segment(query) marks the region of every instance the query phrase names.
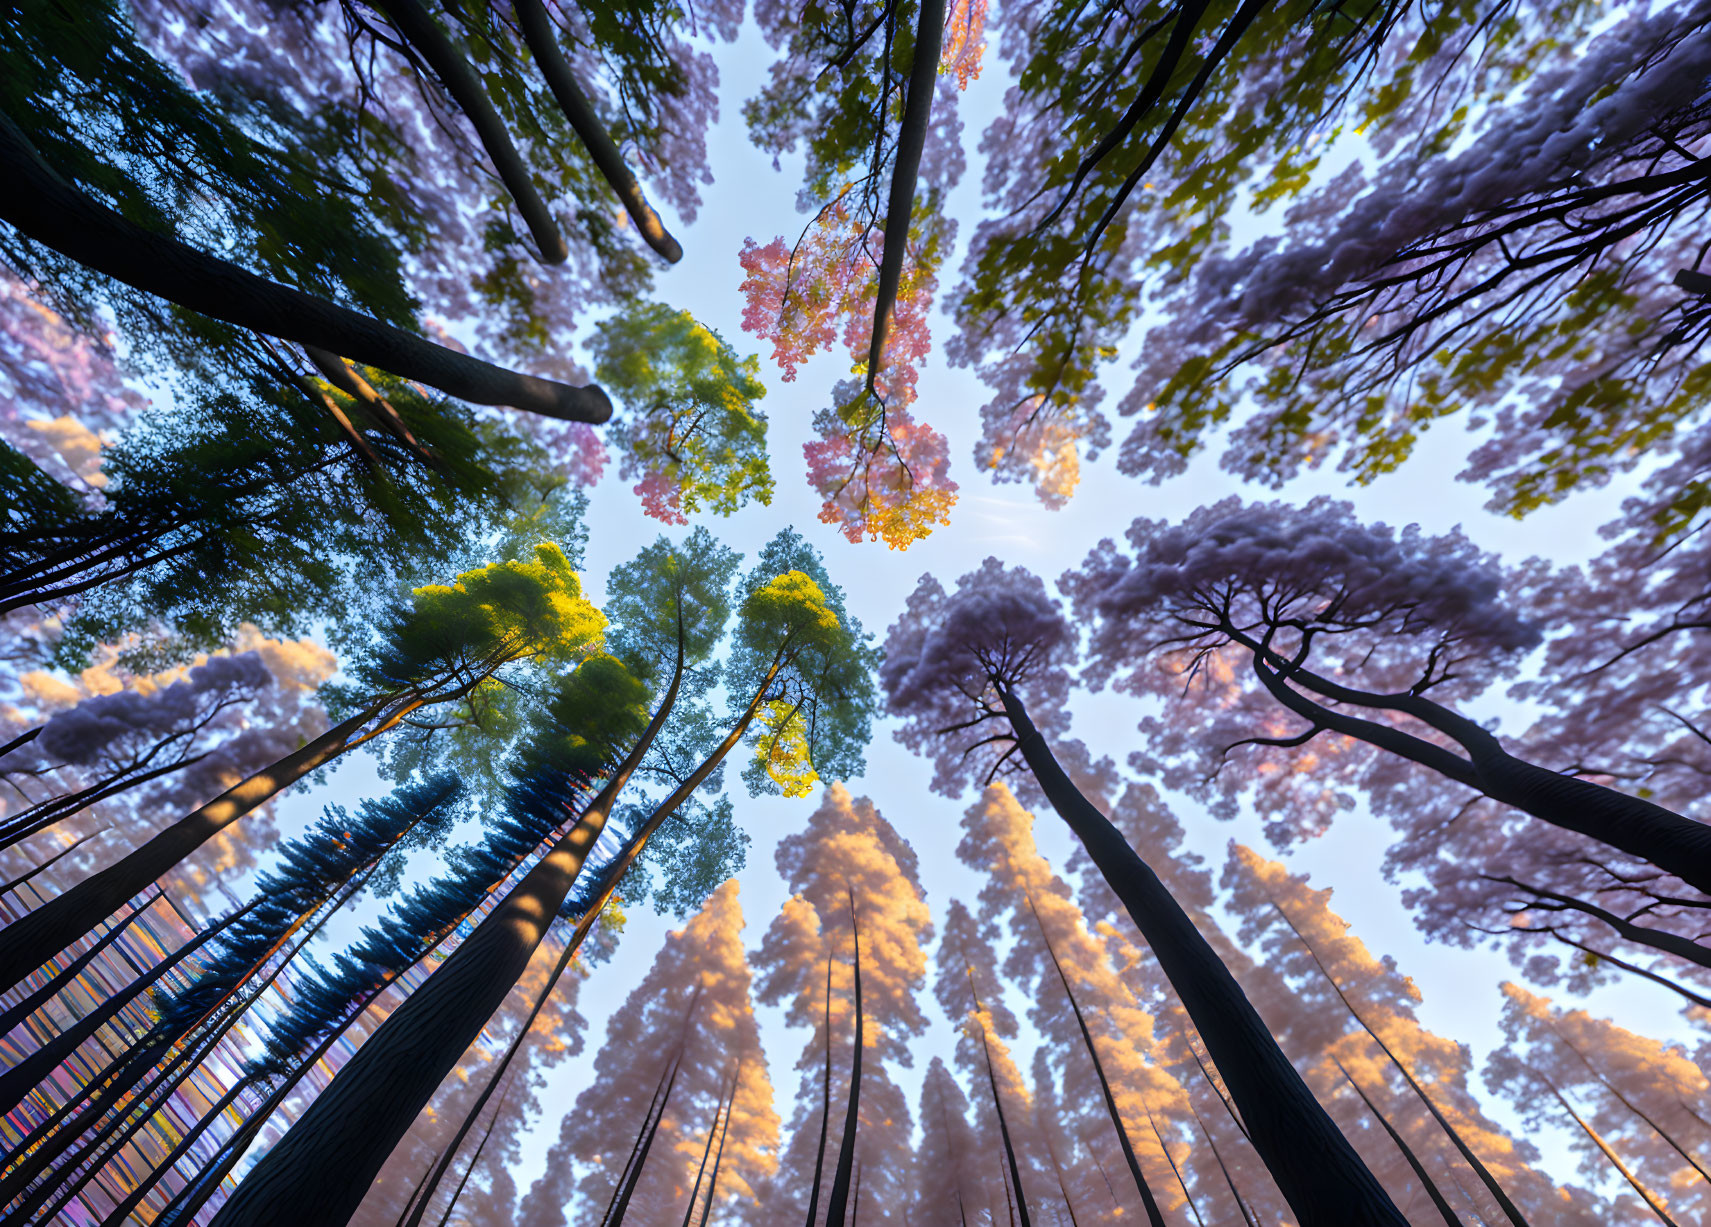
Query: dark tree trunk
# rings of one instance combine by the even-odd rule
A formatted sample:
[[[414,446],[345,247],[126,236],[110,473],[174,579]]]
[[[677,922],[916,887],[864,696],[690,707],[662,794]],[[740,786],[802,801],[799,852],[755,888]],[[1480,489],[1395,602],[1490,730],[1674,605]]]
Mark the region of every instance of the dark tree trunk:
[[[830,1004],[832,969],[831,953],[828,949],[823,1029],[825,1045],[822,1116],[810,1202],[805,1227],[815,1227],[823,1177],[823,1166],[829,1130],[831,1051]]]
[[[704,1147],[683,1219],[682,1227],[689,1227],[698,1201],[709,1161],[711,1159],[725,1107],[724,1098],[722,1094]]]
[[[1250,1211],[1223,1156],[1204,1121],[1190,1102],[1190,1108],[1218,1166],[1246,1227],[1258,1227]]]
[[[1460,1221],[1412,1149],[1341,1063],[1337,1062],[1340,1072],[1400,1151],[1431,1200],[1447,1227],[1462,1227]]]
[[[139,995],[167,976],[185,959],[262,901],[258,899],[247,907],[204,930],[147,973],[112,995],[89,1013],[0,1076],[0,1116],[8,1114],[38,1085]]]
[[[669,263],[678,263],[683,251],[648,203],[640,185],[626,163],[619,148],[597,116],[575,78],[572,69],[559,50],[553,24],[540,0],[514,0],[513,8],[524,38],[561,110],[601,174],[611,186],[647,244]]]
[[[866,377],[867,389],[872,394],[876,377],[882,369],[884,351],[903,268],[920,162],[929,128],[945,17],[945,0],[921,0],[913,60],[906,89],[888,197],[881,263],[879,272]]]
[[[611,418],[611,401],[598,386],[576,387],[501,368],[441,346],[356,311],[275,282],[135,224],[71,186],[46,164],[15,122],[0,113],[0,168],[13,186],[0,197],[0,216],[23,234],[69,258],[138,289],[236,326],[319,348],[424,384],[474,404],[503,405],[569,421],[601,423]]]
[[[825,1227],[844,1227],[854,1161],[859,1119],[860,1086],[864,1041],[864,1019],[861,984],[859,927],[852,890],[850,901],[854,954],[853,969],[854,1047],[851,1070],[852,1079],[838,1163],[828,1201],[828,1211]]]
[[[102,1222],[101,1227],[123,1227],[155,1186],[170,1172],[208,1128],[218,1121],[224,1112],[254,1080],[246,1075],[235,1081],[230,1089],[196,1124],[138,1185]]]
[[[198,754],[140,772],[124,771],[78,791],[46,800],[17,815],[15,819],[8,821],[0,838],[0,850],[7,849],[79,813],[93,805],[129,790],[189,767],[205,758],[207,754]]]
[[[740,1061],[733,1079],[730,1100],[709,1180],[707,1196],[698,1227],[707,1227],[716,1196],[720,1168],[731,1119],[734,1112],[734,1102],[740,1082]]]
[[[0,984],[15,985],[180,863],[209,840],[266,801],[348,749],[348,741],[378,712],[379,704],[372,705],[168,827],[110,867],[99,872],[8,926],[4,952],[0,954]]]
[[[438,1222],[437,1227],[445,1227],[463,1192],[480,1161],[481,1157],[503,1111],[504,1104],[502,1099],[489,1122],[467,1167]]]
[[[1642,1184],[1614,1150],[1597,1132],[1568,1102],[1554,1086],[1547,1082],[1547,1086],[1559,1103],[1648,1207],[1667,1227],[1680,1227],[1670,1215],[1662,1202]]]
[[[275,1147],[251,1171],[212,1221],[223,1227],[258,1227],[314,1220],[343,1223],[355,1210],[381,1166],[441,1081],[510,992],[550,926],[602,830],[618,794],[670,715],[679,691],[684,665],[680,654],[665,698],[641,738],[571,831],[560,839],[460,946],[371,1036]]]
[[[1273,906],[1306,950],[1347,1011],[1393,1064],[1478,1177],[1514,1227],[1530,1227],[1526,1218],[1505,1192],[1490,1171],[1466,1143],[1405,1065],[1356,1010],[1312,947],[1283,909],[1273,900]]]
[[[435,21],[415,0],[371,0],[373,6],[386,15],[408,46],[419,53],[474,128],[483,147],[534,238],[543,260],[549,264],[561,264],[569,257],[567,244],[486,92],[480,76]]]
[[[1079,1028],[1082,1040],[1096,1072],[1107,1112],[1147,1214],[1150,1227],[1165,1227],[1162,1213],[1144,1177],[1122,1120],[1095,1044],[1072,990],[1030,897],[1028,901],[1050,958],[1059,977]]]
[[[1179,1166],[1169,1151],[1167,1143],[1158,1127],[1155,1117],[1143,1096],[1143,1104],[1148,1116],[1149,1124],[1157,1139],[1163,1154],[1185,1196],[1186,1201],[1199,1227],[1205,1227],[1204,1222]]]
[[[12,892],[25,885],[58,861],[103,832],[108,828],[83,836],[44,862],[23,874],[0,885],[0,895]]]
[[[42,985],[0,1014],[0,1036],[10,1032],[76,980],[85,967],[116,941],[163,896],[158,890],[153,897],[134,909],[121,920],[115,923],[90,947],[45,981]]]
[[[1227,968],[1155,874],[1104,815],[1081,794],[1062,769],[1029,718],[1021,701],[1006,686],[1000,691],[1022,755],[1053,807],[1072,829],[1145,938],[1222,1073],[1260,1154],[1303,1227],[1403,1227],[1407,1222],[1305,1084]]]
[[[610,1212],[610,1227],[621,1227],[667,1108],[681,1065],[682,1052],[680,1051],[674,1063],[656,1114],[648,1124],[634,1163]]]

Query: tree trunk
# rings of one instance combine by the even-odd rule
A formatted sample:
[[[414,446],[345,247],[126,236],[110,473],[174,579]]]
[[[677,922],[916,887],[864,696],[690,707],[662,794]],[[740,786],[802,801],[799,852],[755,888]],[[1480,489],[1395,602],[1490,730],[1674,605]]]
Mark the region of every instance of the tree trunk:
[[[945,0],[921,0],[913,60],[905,94],[889,191],[866,377],[867,390],[870,394],[883,364],[885,343],[888,335],[908,244],[908,237],[920,162],[929,128],[945,18]]]
[[[697,1227],[706,1227],[715,1201],[720,1168],[731,1119],[734,1114],[735,1099],[740,1082],[741,1064],[739,1060],[736,1072],[733,1076],[732,1088],[718,1147],[715,1153],[713,1166],[709,1181],[707,1198]],[[689,1227],[687,1217],[685,1227]]]
[[[1000,692],[1021,753],[1050,802],[1074,832],[1147,941],[1218,1066],[1246,1123],[1256,1148],[1303,1227],[1405,1227],[1406,1220],[1301,1079],[1229,971],[1159,879],[1110,822],[1071,782],[1033,725],[1018,697],[1004,686]]]
[[[178,760],[135,774],[123,771],[75,792],[48,799],[8,820],[0,837],[0,851],[12,847],[100,802],[139,786],[192,766],[206,757],[205,753]]]
[[[828,947],[823,1029],[825,1044],[822,1117],[811,1196],[805,1227],[815,1227],[823,1176],[823,1166],[829,1130],[831,1053],[830,1004],[832,969],[832,958]]]
[[[1301,943],[1349,1013],[1397,1069],[1478,1177],[1514,1227],[1530,1227],[1527,1220],[1484,1164],[1465,1142],[1405,1065],[1356,1010],[1312,947],[1283,909],[1273,900],[1272,905]]]
[[[1238,1188],[1231,1172],[1204,1121],[1190,1103],[1190,1108],[1202,1133],[1206,1140],[1246,1227],[1258,1227]]]
[[[1459,1219],[1408,1144],[1339,1061],[1337,1065],[1346,1080],[1402,1154],[1434,1205],[1447,1227],[1463,1227]]]
[[[850,897],[854,954],[853,968],[854,1050],[852,1060],[852,1079],[838,1163],[828,1201],[826,1227],[844,1227],[854,1161],[859,1119],[860,1085],[864,1040],[864,1020],[861,985],[859,927],[852,890]]]
[[[980,1012],[977,1001],[976,1019],[981,1029],[981,1038],[991,1093],[1005,1155],[1010,1184],[1015,1190],[1014,1208],[1019,1215],[1020,1227],[1032,1227],[1025,1191],[1021,1181],[1014,1150],[993,1069],[984,1018]]]
[[[230,1089],[196,1124],[135,1188],[101,1223],[101,1227],[123,1227],[159,1181],[169,1173],[207,1129],[220,1119],[224,1112],[254,1080],[247,1075],[235,1081]]]
[[[1617,1154],[1586,1120],[1582,1118],[1554,1086],[1547,1082],[1547,1086],[1560,1104],[1594,1143],[1604,1156],[1641,1198],[1650,1210],[1668,1227],[1679,1227],[1660,1200],[1643,1185]]]
[[[683,1219],[682,1227],[689,1227],[698,1201],[709,1161],[712,1155],[725,1107],[724,1097],[721,1095],[697,1171]]]
[[[0,1014],[0,1036],[10,1032],[57,995],[69,984],[76,980],[85,967],[116,941],[162,897],[162,892],[157,891],[154,896],[135,908],[122,920],[111,925],[105,934],[85,951],[47,979],[42,985]]]
[[[437,1227],[445,1227],[470,1178],[478,1165],[486,1145],[492,1134],[503,1111],[504,1102],[502,1098],[479,1143],[465,1172],[454,1190],[445,1210],[440,1217]]]
[[[567,244],[486,92],[481,77],[436,22],[415,0],[371,0],[375,8],[385,14],[409,47],[419,53],[474,128],[483,147],[529,229],[545,264],[561,264],[569,257]]]
[[[1028,903],[1050,958],[1059,977],[1077,1022],[1084,1045],[1098,1078],[1104,1102],[1127,1164],[1142,1200],[1151,1227],[1165,1227],[1162,1213],[1144,1177],[1122,1120],[1095,1044],[1072,990],[1030,897]]]
[[[634,1192],[638,1184],[648,1156],[661,1124],[681,1066],[682,1051],[675,1060],[656,1114],[648,1124],[634,1163],[610,1212],[610,1227],[621,1227]]]
[[[0,896],[15,891],[49,868],[59,860],[68,855],[82,845],[108,829],[103,827],[102,830],[83,836],[51,857],[46,861],[23,874],[0,885]]]
[[[258,772],[162,831],[110,867],[99,872],[8,926],[4,952],[0,954],[0,984],[15,985],[172,869],[210,839],[288,787],[346,751],[350,738],[379,711],[381,704],[375,703],[262,771]]]
[[[540,944],[599,836],[618,794],[668,718],[679,692],[684,666],[680,653],[667,694],[639,741],[577,822],[435,972],[389,1016],[285,1135],[248,1175],[212,1221],[223,1227],[257,1227],[313,1221],[344,1222],[355,1210],[381,1166],[445,1076],[502,1003]]]
[[[115,1017],[134,999],[173,971],[182,961],[231,924],[263,901],[259,898],[247,907],[200,933],[151,970],[108,998],[89,1013],[0,1076],[0,1117],[9,1114],[32,1090],[49,1076],[87,1040]]]
[[[670,264],[681,260],[683,250],[648,203],[640,185],[626,163],[619,148],[597,116],[577,82],[572,69],[559,50],[553,24],[540,0],[514,0],[513,7],[524,39],[562,111],[600,173],[607,180],[647,244]]]
[[[142,291],[239,327],[320,348],[435,388],[461,400],[484,405],[503,405],[568,421],[603,423],[611,417],[611,401],[598,386],[577,387],[501,368],[438,345],[359,312],[275,282],[131,222],[72,186],[49,167],[11,117],[0,113],[0,165],[12,187],[0,197],[0,216],[24,235],[84,265]]]
[[[1178,1164],[1169,1151],[1167,1143],[1158,1127],[1155,1118],[1143,1095],[1143,1105],[1148,1117],[1150,1126],[1155,1135],[1164,1156],[1185,1196],[1186,1201],[1197,1224],[1201,1227],[1206,1226]]]

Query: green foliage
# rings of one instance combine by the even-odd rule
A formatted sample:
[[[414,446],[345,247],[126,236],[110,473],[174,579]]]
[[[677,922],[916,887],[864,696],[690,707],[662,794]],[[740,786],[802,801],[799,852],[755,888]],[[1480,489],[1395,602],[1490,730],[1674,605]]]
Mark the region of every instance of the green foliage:
[[[628,905],[651,904],[656,911],[682,919],[699,907],[720,884],[745,868],[750,837],[736,824],[731,798],[721,794],[708,806],[692,799],[661,824],[639,857],[620,882],[617,893]],[[648,818],[648,809],[644,806],[631,806],[624,813],[625,825],[633,829]]]
[[[735,639],[725,677],[733,707],[743,709],[759,693],[765,714],[750,729],[748,739],[755,753],[743,777],[751,792],[796,795],[810,776],[837,782],[860,774],[876,702],[872,676],[878,655],[858,622],[845,611],[841,589],[832,583],[817,552],[788,527],[764,547],[759,562],[744,578]]]
[[[628,409],[628,417],[609,436],[624,453],[624,475],[641,477],[640,492],[649,514],[674,523],[703,508],[720,515],[729,515],[752,499],[769,505],[774,488],[766,450],[766,419],[754,406],[764,395],[757,356],[742,358],[716,333],[697,322],[689,313],[655,303],[639,305],[606,322],[592,345],[598,382]]]
[[[594,652],[575,669],[557,677],[520,752],[514,774],[520,777],[566,776],[575,781],[591,781],[606,773],[641,735],[652,714],[653,696],[649,686],[614,656]]]
[[[681,651],[691,695],[705,690],[718,676],[712,658],[731,614],[730,586],[741,556],[716,540],[705,528],[697,528],[680,545],[662,537],[608,575],[605,606],[613,624],[608,647],[639,676],[663,690]]]

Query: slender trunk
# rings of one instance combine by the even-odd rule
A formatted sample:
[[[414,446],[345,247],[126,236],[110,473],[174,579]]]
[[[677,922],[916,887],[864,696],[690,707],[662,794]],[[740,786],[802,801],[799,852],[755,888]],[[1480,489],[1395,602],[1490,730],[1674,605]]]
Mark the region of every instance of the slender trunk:
[[[1079,839],[1147,941],[1228,1084],[1258,1150],[1303,1227],[1404,1227],[1406,1220],[1311,1093],[1229,971],[1174,898],[1108,819],[1081,794],[1054,758],[1017,696],[1004,686],[1000,692],[1022,754],[1049,800]]]
[[[1030,895],[1028,903],[1077,1022],[1084,1045],[1098,1078],[1107,1112],[1147,1214],[1150,1227],[1165,1227],[1162,1213],[1145,1179],[1127,1133],[1092,1036]]]
[[[109,997],[96,1008],[0,1076],[0,1117],[9,1114],[24,1098],[77,1050],[81,1045],[115,1017],[139,995],[166,977],[184,960],[238,919],[264,901],[259,897],[247,907],[204,930],[147,973]]]
[[[1190,1109],[1212,1153],[1246,1227],[1258,1227],[1239,1190],[1231,1172],[1206,1124],[1190,1102]]]
[[[1434,1205],[1447,1227],[1462,1227],[1459,1219],[1412,1149],[1360,1086],[1345,1067],[1338,1060],[1337,1067],[1347,1081],[1402,1154]]]
[[[979,1011],[977,1003],[976,1020],[981,1030],[981,1039],[991,1093],[1006,1159],[1009,1181],[1015,1191],[1014,1210],[1018,1212],[1021,1227],[1032,1227],[1025,1191],[1021,1181],[1014,1149],[993,1068],[984,1017]]]
[[[15,750],[35,740],[45,726],[39,725],[11,739],[0,747],[0,760]]]
[[[1232,1122],[1245,1139],[1251,1144],[1251,1136],[1236,1109],[1198,1053],[1190,1041],[1187,1045],[1204,1080],[1223,1106]]]
[[[601,423],[611,418],[611,401],[598,386],[577,387],[501,368],[438,345],[365,314],[275,282],[131,222],[62,179],[44,160],[12,118],[0,113],[0,167],[13,187],[0,197],[0,216],[23,234],[73,260],[145,292],[241,328],[321,348],[435,388],[461,400],[484,405],[503,405],[564,420]]]
[[[929,128],[945,21],[945,0],[921,0],[910,78],[907,83],[887,203],[886,219],[866,375],[867,391],[872,394],[884,360],[884,351],[902,275],[920,163]]]
[[[1681,1146],[1661,1125],[1624,1095],[1591,1061],[1586,1055],[1553,1025],[1552,1030],[1568,1049],[1573,1052],[1590,1073],[1626,1108],[1646,1124],[1684,1161],[1704,1180],[1711,1184],[1711,1177],[1692,1154]]]
[[[1594,1143],[1604,1156],[1641,1198],[1650,1210],[1668,1227],[1679,1227],[1660,1200],[1642,1184],[1617,1154],[1587,1121],[1583,1119],[1554,1086],[1547,1081],[1546,1085],[1559,1103]]]
[[[88,965],[118,939],[163,896],[158,889],[154,896],[135,908],[120,921],[116,922],[89,948],[47,979],[42,985],[0,1014],[0,1036],[10,1032],[77,979]]]
[[[0,895],[15,891],[29,882],[64,857],[109,828],[102,828],[101,830],[82,837],[42,863],[27,872],[0,885]]]
[[[583,815],[454,952],[374,1033],[274,1148],[251,1171],[213,1220],[222,1227],[257,1227],[314,1220],[343,1223],[355,1210],[381,1166],[441,1081],[512,989],[547,931],[601,833],[616,798],[665,723],[676,701],[685,668],[680,650],[668,691],[642,736]]]
[[[597,116],[560,51],[553,24],[540,0],[514,0],[513,7],[524,39],[562,111],[596,167],[616,194],[647,244],[669,263],[677,263],[683,255],[679,242],[669,234],[655,211],[651,208],[640,185],[626,163],[619,148]]]
[[[1273,906],[1301,943],[1349,1013],[1397,1069],[1478,1177],[1514,1227],[1529,1227],[1528,1221],[1484,1164],[1461,1137],[1407,1067],[1357,1011],[1312,947],[1280,905],[1273,900]]]
[[[740,1081],[741,1062],[739,1062],[733,1079],[729,1105],[726,1112],[725,1121],[716,1153],[709,1181],[707,1197],[698,1227],[707,1227],[716,1196],[720,1167],[731,1120],[734,1113],[735,1100]]]
[[[1167,1143],[1158,1127],[1155,1117],[1143,1096],[1142,1101],[1152,1130],[1163,1154],[1185,1196],[1186,1201],[1196,1222],[1201,1227],[1206,1227],[1191,1192],[1188,1189],[1182,1171],[1170,1151]]]
[[[247,1075],[235,1081],[230,1089],[196,1124],[138,1185],[102,1222],[100,1227],[123,1227],[155,1186],[171,1171],[207,1129],[217,1122],[243,1091],[253,1084],[254,1079]]]
[[[488,1125],[465,1171],[439,1220],[437,1227],[446,1227],[452,1212],[480,1161],[482,1155],[503,1111],[504,1104],[502,1099]]]
[[[621,1227],[629,1205],[639,1181],[669,1103],[670,1096],[681,1068],[682,1051],[674,1061],[670,1078],[667,1083],[657,1113],[647,1127],[644,1137],[638,1150],[636,1161],[611,1210],[610,1227]]]
[[[627,1183],[630,1171],[635,1163],[649,1124],[652,1120],[668,1081],[675,1068],[674,1062],[667,1062],[660,1075],[627,1159],[619,1171],[615,1180],[612,1194],[602,1216],[600,1227],[607,1227],[620,1192]]]
[[[854,1161],[859,1119],[860,1086],[864,1041],[864,1018],[861,983],[859,925],[852,888],[849,895],[852,924],[853,952],[854,1050],[852,1060],[851,1086],[838,1163],[829,1197],[826,1227],[844,1227]]]
[[[1060,1191],[1060,1195],[1070,1216],[1071,1227],[1079,1227],[1079,1223],[1070,1193],[1065,1182],[1063,1169],[1051,1139],[1049,1128],[1042,1122],[1041,1133]]]
[[[240,783],[162,831],[110,867],[95,874],[7,927],[4,953],[0,953],[0,984],[15,985],[177,865],[216,835],[276,795],[348,749],[350,740],[383,706],[378,701],[302,747]]]
[[[81,790],[41,802],[8,821],[0,838],[0,851],[12,847],[36,834],[72,817],[93,805],[129,790],[189,767],[207,757],[205,752],[134,774],[120,773],[119,778],[111,777]]]
[[[699,1164],[683,1219],[682,1227],[689,1227],[700,1195],[702,1185],[715,1144],[715,1140],[719,1132],[720,1121],[725,1109],[725,1096],[721,1095]]]
[[[810,1202],[805,1227],[815,1227],[823,1176],[823,1166],[829,1130],[831,1053],[830,1008],[832,968],[831,952],[828,948],[823,1029],[825,1045],[822,1116]]]

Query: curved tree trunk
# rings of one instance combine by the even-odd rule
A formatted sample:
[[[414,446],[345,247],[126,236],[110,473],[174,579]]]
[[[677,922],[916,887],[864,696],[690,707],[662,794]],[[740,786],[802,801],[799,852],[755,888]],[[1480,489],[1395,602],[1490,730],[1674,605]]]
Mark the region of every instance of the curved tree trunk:
[[[1069,780],[1013,691],[1001,685],[1000,694],[1026,763],[1055,809],[1072,829],[1147,941],[1220,1070],[1246,1123],[1254,1144],[1303,1227],[1405,1227],[1406,1220],[1313,1095],[1222,961],[1160,880],[1111,823]]]
[[[563,836],[441,966],[387,1018],[280,1141],[249,1173],[212,1221],[223,1227],[257,1227],[306,1221],[344,1222],[355,1210],[381,1166],[434,1091],[510,992],[546,933],[604,827],[614,801],[669,716],[678,694],[685,666],[680,653],[666,695],[642,736],[570,832]]]
[[[603,423],[611,417],[611,401],[598,386],[576,387],[502,368],[444,347],[360,312],[278,283],[131,222],[63,180],[44,161],[14,121],[0,113],[0,168],[12,186],[0,198],[0,216],[26,236],[80,263],[137,289],[236,326],[319,348],[433,387],[461,400],[484,405],[503,405],[568,421]]]
[[[540,0],[513,0],[513,8],[524,38],[560,108],[600,173],[611,187],[647,244],[669,263],[677,263],[683,255],[681,245],[672,237],[647,201],[642,188],[627,165],[618,146],[599,119],[559,49],[553,23]]]
[[[1340,1062],[1336,1065],[1347,1081],[1402,1154],[1434,1205],[1447,1227],[1463,1227],[1459,1219],[1412,1149]]]
[[[474,128],[483,147],[534,238],[543,260],[549,264],[561,264],[569,257],[567,244],[486,92],[480,76],[429,13],[413,0],[369,0],[394,26],[408,46],[419,53]]]
[[[1162,1213],[1144,1177],[1122,1120],[1095,1044],[1072,990],[1030,897],[1028,903],[1054,967],[1057,972],[1078,1025],[1083,1042],[1097,1075],[1108,1114],[1147,1214],[1150,1227],[1165,1227]]]
[[[850,894],[850,903],[854,949],[853,971],[854,1049],[852,1060],[852,1079],[838,1163],[828,1201],[828,1209],[825,1227],[844,1227],[855,1156],[855,1146],[859,1121],[860,1084],[864,1042],[864,1018],[861,985],[859,927],[852,890]]]
[[[382,705],[375,703],[161,831],[125,857],[8,926],[0,966],[0,984],[14,986],[176,866],[206,842],[268,800],[350,748],[349,741],[376,713]]]

